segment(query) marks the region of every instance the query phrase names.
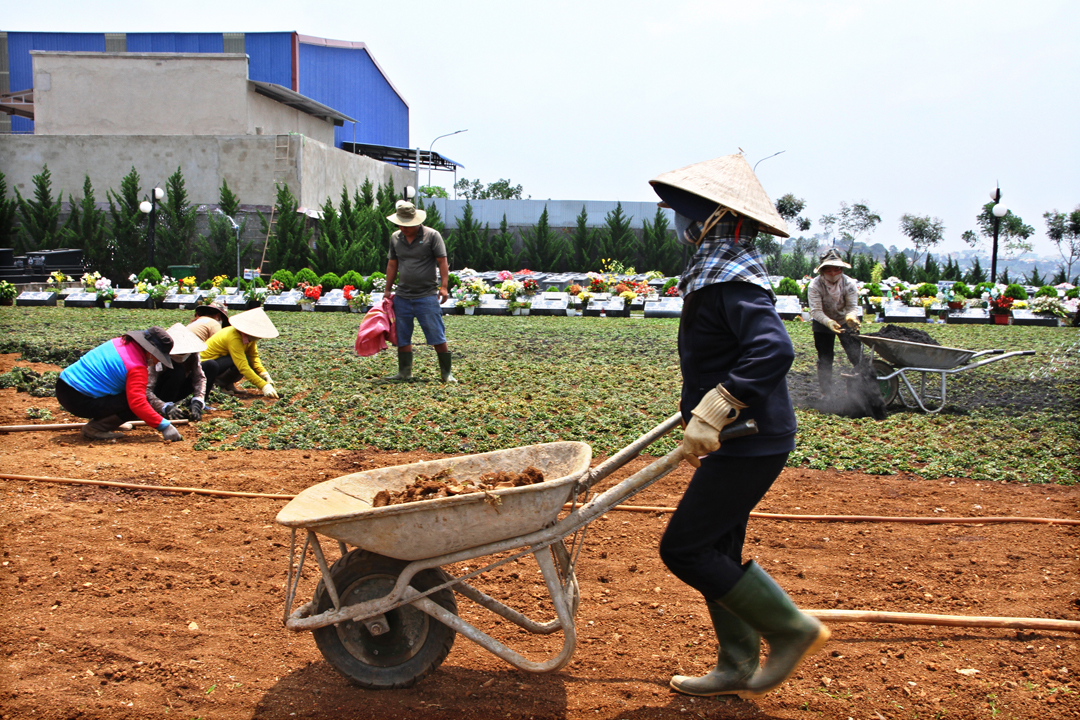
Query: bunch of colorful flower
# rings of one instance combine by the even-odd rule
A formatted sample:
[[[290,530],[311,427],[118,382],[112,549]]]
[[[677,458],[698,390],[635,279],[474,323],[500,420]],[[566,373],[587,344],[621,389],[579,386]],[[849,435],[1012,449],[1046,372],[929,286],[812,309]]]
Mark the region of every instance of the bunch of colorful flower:
[[[588,290],[593,293],[604,293],[609,292],[610,283],[614,279],[591,271],[587,276],[589,284]]]
[[[533,295],[540,291],[539,285],[532,277],[526,277],[521,283],[523,293],[528,296]],[[531,271],[523,271],[521,272],[531,274]]]
[[[346,285],[343,289],[343,294],[350,307],[354,308],[361,309],[370,305],[370,295],[362,291],[358,290],[352,285]]]
[[[507,270],[502,270],[497,275],[497,279],[500,281],[512,280],[514,275],[513,273]]]
[[[98,299],[106,301],[111,301],[115,296],[115,290],[112,286],[111,280],[107,278],[101,278],[99,277],[94,284],[95,291]]]
[[[672,285],[664,294],[665,296],[670,297],[678,297],[679,293],[677,285]]]
[[[304,297],[311,302],[317,302],[321,296],[322,288],[321,284],[312,286],[305,283],[306,287],[304,289]]]
[[[218,288],[222,288],[226,286],[229,279],[227,275],[217,275],[212,280],[212,286]]]
[[[497,294],[499,298],[514,302],[518,296],[523,292],[523,283],[511,279],[507,279],[502,282],[498,289]]]
[[[82,276],[81,281],[86,291],[91,292],[95,291],[96,287],[96,283],[101,277],[100,272],[94,272],[92,273],[86,273]]]
[[[285,285],[276,279],[272,279],[268,286],[268,293],[275,295],[280,295],[285,289]]]
[[[999,315],[1009,314],[1013,306],[1014,299],[998,293],[996,288],[992,293],[984,293],[984,299],[987,299],[990,309],[990,314]]]
[[[1032,311],[1039,314],[1047,314],[1054,315],[1058,317],[1066,317],[1068,313],[1065,302],[1058,298],[1054,298],[1047,296],[1041,296],[1033,299],[1029,306]]]

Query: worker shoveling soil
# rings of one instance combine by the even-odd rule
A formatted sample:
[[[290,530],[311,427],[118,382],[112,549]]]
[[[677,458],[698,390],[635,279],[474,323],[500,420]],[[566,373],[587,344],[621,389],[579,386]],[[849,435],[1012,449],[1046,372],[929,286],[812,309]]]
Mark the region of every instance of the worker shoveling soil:
[[[380,507],[448,497],[473,493],[487,493],[495,490],[527,486],[543,482],[544,478],[542,471],[530,465],[519,474],[503,471],[481,474],[476,482],[469,480],[459,481],[453,477],[453,468],[449,467],[431,476],[420,474],[408,485],[400,491],[391,492],[382,490],[376,494],[373,500],[373,507]]]

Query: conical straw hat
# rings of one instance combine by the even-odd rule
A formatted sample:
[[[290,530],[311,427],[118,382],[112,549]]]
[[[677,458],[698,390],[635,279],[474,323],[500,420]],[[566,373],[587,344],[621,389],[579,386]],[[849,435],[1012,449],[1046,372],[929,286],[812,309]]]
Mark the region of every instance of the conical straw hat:
[[[268,339],[278,337],[279,333],[261,306],[232,316],[229,320],[230,324],[239,331],[249,336],[259,339]]]
[[[664,173],[649,182],[655,191],[668,204],[679,211],[679,206],[694,205],[695,198],[686,198],[686,193],[723,206],[757,221],[761,224],[761,230],[782,237],[789,237],[784,219],[780,215],[742,154],[733,154],[698,163]]]
[[[208,348],[206,344],[193,333],[180,323],[176,323],[167,330],[168,335],[173,339],[173,347],[169,355],[182,355],[194,353],[200,353]]]

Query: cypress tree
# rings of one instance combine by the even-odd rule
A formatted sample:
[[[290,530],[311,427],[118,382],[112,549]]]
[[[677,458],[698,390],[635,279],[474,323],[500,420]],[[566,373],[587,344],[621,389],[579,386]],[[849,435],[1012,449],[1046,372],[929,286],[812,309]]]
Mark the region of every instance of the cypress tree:
[[[657,270],[667,275],[677,275],[679,271],[678,247],[674,234],[670,229],[666,214],[658,207],[652,222],[644,219],[644,227],[641,257],[641,269],[646,271]]]
[[[329,196],[322,207],[322,218],[319,224],[319,231],[315,245],[315,256],[313,260],[315,271],[320,275],[332,272],[346,272],[341,263],[349,242],[344,236],[339,215]]]
[[[122,179],[119,194],[109,189],[107,195],[109,206],[109,221],[108,232],[113,242],[113,250],[111,267],[97,269],[104,275],[114,278],[126,278],[131,274],[140,272],[147,265],[148,253],[148,239],[146,235],[147,216],[139,210],[140,177],[133,166],[131,171]]]
[[[6,178],[4,174],[0,171],[0,243],[4,246],[14,246],[15,234],[15,220],[17,212],[18,204],[16,199],[7,197],[7,189]]]
[[[306,217],[297,212],[298,202],[286,184],[280,184],[277,188],[275,207],[276,227],[269,240],[268,256],[272,267],[276,269],[285,269],[295,272],[309,266],[311,262],[310,243],[312,232],[306,225]],[[263,232],[268,232],[268,225],[264,218]]]
[[[83,196],[78,204],[74,204],[65,227],[73,244],[83,249],[84,264],[95,269],[108,266],[111,260],[112,250],[106,235],[106,214],[97,207],[95,197],[90,178],[87,174],[84,179]]]
[[[631,218],[625,214],[619,201],[616,208],[605,215],[605,227],[601,234],[604,247],[603,258],[621,263],[625,267],[629,268],[638,265],[638,240],[631,227]]]
[[[243,235],[248,221],[239,217],[239,199],[228,186],[227,181],[223,178],[219,191],[219,200],[218,205],[221,213],[213,212],[207,213],[208,234],[199,236],[195,242],[195,252],[202,271],[208,279],[221,275],[233,276],[237,269],[237,233],[225,216],[232,217],[240,227],[239,236]],[[253,242],[241,240],[240,254],[242,258],[241,265],[245,259],[250,261],[253,247]]]
[[[475,219],[471,202],[467,200],[463,210],[462,218],[458,219],[456,229],[451,232],[447,241],[448,262],[455,267],[469,267],[480,270],[495,270],[506,269],[491,266],[492,259],[488,253],[487,242],[489,231],[488,226],[483,226]]]
[[[157,208],[155,261],[159,267],[188,264],[191,260],[196,228],[196,211],[189,201],[181,169],[178,167],[176,171],[166,182],[166,196],[163,202],[159,203]]]
[[[29,200],[23,198],[17,187],[15,188],[17,209],[20,223],[18,229],[15,246],[16,254],[24,254],[28,251],[46,250],[58,248],[66,236],[58,222],[62,204],[62,191],[59,198],[54,200],[52,195],[51,174],[46,163],[41,174],[33,176],[34,194],[33,199]]]
[[[569,253],[568,241],[549,226],[547,205],[546,204],[537,225],[531,230],[525,232],[523,238],[524,249],[521,258],[533,271],[556,272],[563,266]]]
[[[978,256],[975,256],[974,260],[964,277],[964,280],[970,287],[987,281],[987,276],[986,272],[982,267]]]
[[[570,236],[569,263],[574,269],[582,271],[599,270],[599,263],[600,253],[599,240],[597,231],[588,227],[588,216],[584,204],[581,211],[576,219],[576,226]]]
[[[493,268],[504,268],[512,270],[519,265],[519,257],[514,248],[515,235],[508,230],[507,218],[504,212],[498,231],[490,236],[489,245]]]

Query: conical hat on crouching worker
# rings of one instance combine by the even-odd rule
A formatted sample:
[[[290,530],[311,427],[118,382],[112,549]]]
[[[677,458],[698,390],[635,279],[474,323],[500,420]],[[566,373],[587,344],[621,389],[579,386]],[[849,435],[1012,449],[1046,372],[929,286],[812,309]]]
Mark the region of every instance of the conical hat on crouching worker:
[[[167,330],[168,335],[173,339],[173,347],[170,353],[170,356],[188,355],[194,353],[200,353],[207,349],[206,344],[197,336],[180,323],[176,323]]]
[[[761,231],[782,237],[789,237],[785,221],[779,214],[745,158],[739,153],[697,163],[661,174],[649,183],[668,207],[694,220],[705,221],[719,205],[757,221]]]
[[[236,330],[256,339],[268,339],[278,337],[279,333],[262,307],[258,307],[235,315],[230,318],[230,323]]]

